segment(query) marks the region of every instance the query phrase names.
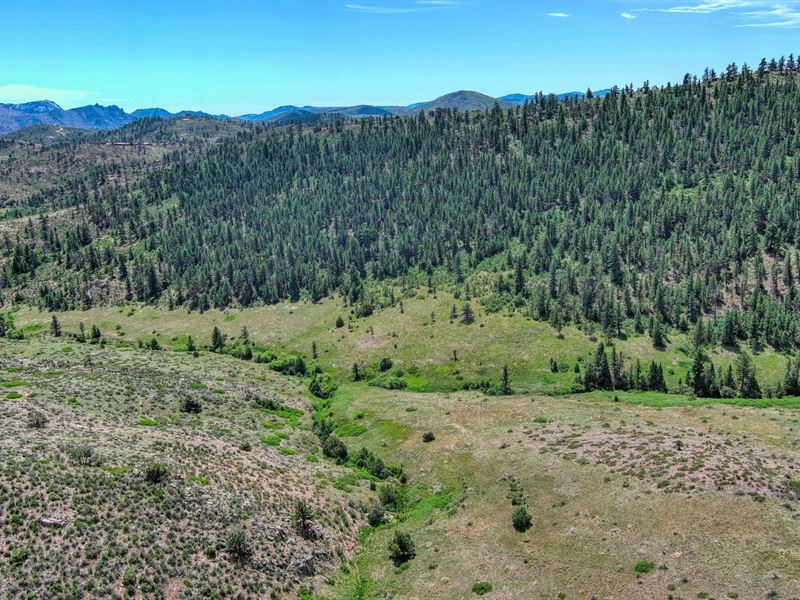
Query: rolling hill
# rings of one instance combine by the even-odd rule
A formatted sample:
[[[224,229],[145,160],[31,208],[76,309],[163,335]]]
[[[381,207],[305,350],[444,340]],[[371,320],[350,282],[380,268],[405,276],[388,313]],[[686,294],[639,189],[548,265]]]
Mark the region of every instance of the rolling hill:
[[[223,120],[232,119],[248,121],[268,121],[272,123],[296,122],[303,119],[301,111],[314,114],[335,114],[355,118],[370,116],[401,115],[415,114],[420,110],[430,111],[439,108],[453,108],[460,111],[483,110],[491,109],[497,100],[501,106],[506,107],[534,99],[536,95],[510,94],[496,99],[477,92],[462,90],[425,102],[416,102],[406,106],[379,106],[362,104],[350,106],[303,106],[285,105],[260,113],[249,113],[234,117],[222,114],[211,114],[200,111],[184,110],[174,113],[159,107],[137,109],[128,114],[118,107],[94,105],[65,110],[48,100],[19,104],[0,104],[0,136],[35,124],[49,124],[81,129],[97,130],[118,128],[134,120],[152,117],[169,118],[189,116],[214,118]],[[586,95],[580,91],[556,94],[557,99],[581,98]],[[272,119],[278,114],[296,112],[293,118]],[[601,97],[611,90],[600,90],[593,95]]]

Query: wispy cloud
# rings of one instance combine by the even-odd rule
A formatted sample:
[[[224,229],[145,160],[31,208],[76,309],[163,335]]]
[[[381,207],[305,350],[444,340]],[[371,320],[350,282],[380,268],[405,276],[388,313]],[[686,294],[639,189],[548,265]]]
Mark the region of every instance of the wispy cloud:
[[[706,0],[688,4],[670,6],[665,0],[660,7],[635,8],[620,15],[625,18],[635,18],[636,12],[706,15],[725,12],[742,20],[736,27],[774,27],[791,28],[800,27],[800,0],[786,0],[779,2],[772,0]]]
[[[638,9],[642,11],[693,14],[708,14],[726,10],[746,7],[754,5],[754,0],[707,0],[707,1],[691,5],[683,5],[661,8]]]
[[[570,15],[568,13],[560,12],[549,12],[551,13],[546,13],[546,16],[550,17],[563,18],[568,18]]]
[[[635,15],[629,12],[622,12],[621,14],[620,12],[620,17],[630,20],[636,19]]]
[[[370,14],[404,14],[421,12],[442,9],[450,9],[458,7],[462,5],[461,0],[415,0],[410,2],[384,2],[372,4],[367,4],[349,3],[344,5],[347,10]]]
[[[90,93],[82,90],[51,88],[25,84],[15,83],[0,85],[0,102],[13,103],[20,103],[46,99],[53,101],[59,104],[68,104],[81,101],[90,96]]]
[[[800,27],[800,9],[786,4],[777,4],[770,8],[745,12],[745,15],[755,20],[756,22],[744,24],[740,27],[767,27],[790,28]]]

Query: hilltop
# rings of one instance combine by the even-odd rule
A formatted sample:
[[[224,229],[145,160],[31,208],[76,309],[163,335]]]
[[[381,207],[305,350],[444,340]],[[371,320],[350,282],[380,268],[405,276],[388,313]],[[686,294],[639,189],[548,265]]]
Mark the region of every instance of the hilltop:
[[[0,104],[0,136],[35,125],[47,124],[89,130],[115,129],[138,119],[157,117],[167,119],[181,117],[202,117],[223,120],[253,121],[276,124],[301,121],[308,122],[316,121],[303,114],[338,115],[354,118],[369,116],[404,115],[414,114],[420,110],[430,111],[439,108],[454,108],[461,111],[488,110],[497,102],[505,107],[533,100],[543,95],[510,94],[496,99],[477,92],[463,90],[447,94],[430,101],[412,103],[406,106],[380,106],[361,104],[350,106],[338,106],[284,105],[259,113],[250,113],[232,117],[224,114],[210,114],[202,111],[186,110],[172,112],[160,107],[143,108],[127,113],[118,107],[95,105],[65,110],[52,101],[45,100],[20,104]],[[553,95],[560,101],[572,98],[583,98],[585,94],[578,92],[568,92]],[[600,97],[611,90],[602,90],[594,94]],[[293,113],[290,117],[279,117],[285,113]]]

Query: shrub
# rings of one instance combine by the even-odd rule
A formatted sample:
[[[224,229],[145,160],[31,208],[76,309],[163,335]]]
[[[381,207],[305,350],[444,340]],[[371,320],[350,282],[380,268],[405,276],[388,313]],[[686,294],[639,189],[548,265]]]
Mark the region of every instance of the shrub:
[[[136,573],[133,567],[129,565],[124,572],[122,578],[122,584],[131,596],[135,591],[136,584],[137,580]]]
[[[379,498],[382,505],[386,508],[392,510],[399,510],[405,503],[405,493],[403,488],[393,483],[386,483],[379,488]]]
[[[304,360],[300,357],[292,355],[282,355],[269,361],[268,367],[272,370],[288,375],[305,375],[307,371],[307,367]]]
[[[226,550],[233,559],[238,562],[246,562],[252,555],[252,548],[243,527],[237,526],[228,532],[225,542],[225,546]]]
[[[472,592],[480,596],[492,591],[493,587],[491,583],[483,581],[481,582],[476,582],[472,587]]]
[[[651,572],[655,566],[653,562],[645,560],[641,560],[636,563],[633,570],[637,573],[645,574]]]
[[[11,550],[9,561],[9,564],[13,567],[17,567],[23,564],[27,558],[29,554],[28,550],[25,548],[15,548]]]
[[[169,470],[167,466],[161,463],[150,462],[146,465],[143,472],[145,480],[150,483],[155,484],[161,483],[167,479],[169,475]]]
[[[257,395],[253,395],[249,391],[246,396],[246,400],[250,400],[253,406],[259,408],[270,410],[278,410],[283,408],[282,404],[272,397],[262,397]]]
[[[28,414],[27,423],[28,427],[36,429],[42,429],[46,426],[47,422],[47,418],[45,414],[41,412],[37,411],[33,411]]]
[[[309,384],[309,391],[315,396],[322,399],[330,398],[333,394],[337,387],[329,375],[322,373],[317,373]]]
[[[371,380],[369,385],[391,390],[400,390],[405,388],[407,384],[405,380],[396,376],[385,374]]]
[[[347,461],[348,455],[347,447],[339,438],[332,434],[325,439],[323,446],[323,451],[324,455],[335,460],[340,464],[342,464]]]
[[[192,414],[199,414],[202,410],[202,406],[199,400],[187,395],[181,398],[180,406],[180,410],[185,413]]]
[[[517,506],[512,515],[512,523],[515,529],[519,532],[525,532],[531,527],[532,521],[532,517],[524,506]]]
[[[389,545],[389,556],[395,565],[399,566],[413,559],[416,555],[415,546],[411,536],[407,533],[397,531]]]
[[[427,443],[431,442],[435,440],[435,437],[433,433],[429,431],[430,432],[427,432],[423,433],[422,438],[423,442]]]
[[[385,357],[380,360],[379,367],[380,372],[385,372],[391,369],[393,365],[393,361],[389,358]]]
[[[361,318],[367,317],[373,314],[374,310],[373,305],[369,302],[363,302],[356,306],[355,313],[356,317]]]
[[[312,528],[314,515],[312,508],[304,501],[300,500],[295,504],[294,519],[293,517],[294,523],[297,529],[303,537],[309,537],[313,530]]]
[[[384,512],[382,508],[379,503],[374,503],[370,509],[367,516],[367,520],[370,526],[377,527],[384,523],[385,516]]]
[[[95,450],[89,446],[83,445],[75,446],[68,449],[68,454],[73,463],[83,466],[99,466],[101,463],[101,459]]]

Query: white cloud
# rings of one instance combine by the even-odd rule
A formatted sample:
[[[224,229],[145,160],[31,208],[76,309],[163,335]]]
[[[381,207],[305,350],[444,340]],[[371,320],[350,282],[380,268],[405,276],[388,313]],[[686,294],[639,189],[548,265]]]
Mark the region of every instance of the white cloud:
[[[629,12],[622,12],[621,14],[620,12],[620,17],[631,20],[636,19],[635,15]]]
[[[71,104],[85,99],[90,95],[88,91],[52,88],[43,87],[25,84],[12,83],[10,84],[0,85],[0,102],[11,103],[21,103],[45,99],[50,100],[59,104]]]
[[[744,14],[748,17],[754,19],[756,22],[740,25],[743,27],[766,27],[789,28],[800,27],[800,9],[792,7],[786,4],[776,4],[770,8],[759,10],[749,11]]]
[[[706,15],[724,12],[738,18],[742,21],[737,27],[755,27],[800,28],[800,0],[786,0],[779,2],[772,0],[705,0],[693,4],[666,6],[658,8],[637,8],[621,15],[625,18],[636,18],[633,13],[640,12],[661,13]]]
[[[369,14],[406,14],[441,9],[445,9],[456,8],[462,4],[460,0],[415,0],[412,2],[407,2],[391,4],[365,4],[349,3],[344,5],[347,10]]]
[[[551,17],[562,18],[566,18],[570,16],[568,13],[560,12],[550,12],[552,13],[547,13],[546,16]]]
[[[708,14],[721,11],[752,6],[755,4],[754,0],[707,0],[707,1],[691,5],[683,5],[664,8],[639,9],[643,11],[676,13],[695,14]]]

